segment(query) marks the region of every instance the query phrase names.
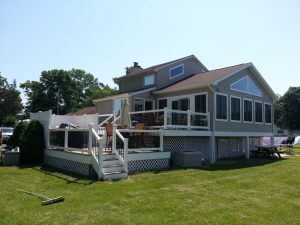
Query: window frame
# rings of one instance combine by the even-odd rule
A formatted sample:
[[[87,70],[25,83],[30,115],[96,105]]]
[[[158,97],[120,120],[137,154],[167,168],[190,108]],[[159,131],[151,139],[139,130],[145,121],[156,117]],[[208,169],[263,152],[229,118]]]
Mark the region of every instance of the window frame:
[[[244,98],[243,99],[243,123],[247,123],[252,124],[254,120],[252,119],[254,119],[253,114],[253,110],[254,112],[253,107],[253,100],[252,99]],[[252,114],[251,119],[253,120],[249,121],[245,121],[245,101],[250,101],[252,104],[252,108],[251,106],[252,112]]]
[[[230,107],[230,122],[232,122],[241,123],[242,121],[242,98],[237,96],[231,95],[230,98],[230,105],[229,103]],[[231,99],[233,98],[241,100],[240,101],[240,108],[239,106],[240,110],[240,120],[233,120],[231,116],[232,115],[231,106],[231,101],[232,103]]]
[[[262,101],[254,100],[254,123],[257,124],[263,124],[264,120],[264,105]],[[257,122],[256,119],[256,107],[255,103],[260,103],[262,108],[262,116],[261,114],[262,121],[261,122]]]
[[[263,113],[264,115],[264,124],[267,125],[272,125],[273,124],[272,121],[272,104],[265,102],[264,103]],[[271,123],[267,123],[266,120],[266,107],[264,106],[269,105],[270,107],[271,112],[270,113],[271,119]]]
[[[155,75],[153,74],[147,74],[149,75],[144,76],[144,83],[143,81],[144,86],[150,86],[155,84]],[[153,83],[146,84],[146,81],[147,77],[153,77]]]
[[[215,107],[215,111],[214,109],[215,113],[215,120],[217,121],[228,122],[228,94],[220,93],[215,93],[215,105],[214,103]],[[221,119],[217,118],[217,95],[225,96],[226,98],[226,119]]]
[[[173,79],[182,75],[185,73],[185,69],[184,64],[179,64],[181,65],[177,65],[169,69],[169,79]],[[181,67],[182,67],[182,72],[174,76],[171,76],[171,71],[180,67]]]
[[[257,86],[253,80],[247,75],[248,76],[245,76],[238,80],[230,84],[230,90],[238,92],[247,94],[259,97],[263,97],[263,93],[260,89],[259,87],[258,87],[261,93],[261,95],[259,95],[252,93],[249,92],[249,84],[248,79],[252,80],[253,83]],[[247,91],[240,90],[235,88],[233,88],[231,87],[242,80],[244,79],[247,79]]]
[[[155,109],[155,100],[151,99],[144,98],[134,97],[134,111],[137,112],[141,112],[145,111],[146,101],[151,101],[152,103],[152,110]],[[135,108],[135,101],[137,100],[142,100],[143,102],[143,110],[139,111],[136,111]]]

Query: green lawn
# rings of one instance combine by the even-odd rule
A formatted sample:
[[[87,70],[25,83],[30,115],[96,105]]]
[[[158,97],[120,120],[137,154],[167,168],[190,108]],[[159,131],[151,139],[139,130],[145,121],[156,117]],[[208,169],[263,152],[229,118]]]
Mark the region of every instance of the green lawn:
[[[172,170],[157,173],[153,172],[130,175],[128,179],[115,182],[101,182],[70,176],[50,170],[46,168],[36,167],[21,168],[15,167],[0,167],[0,224],[6,225],[21,224],[156,224],[270,224],[300,224],[300,156],[292,156],[286,159],[280,160],[275,159],[269,160],[260,159],[225,161],[200,169]],[[65,196],[65,202],[41,207],[41,200],[17,191],[18,188],[24,189],[52,197]]]

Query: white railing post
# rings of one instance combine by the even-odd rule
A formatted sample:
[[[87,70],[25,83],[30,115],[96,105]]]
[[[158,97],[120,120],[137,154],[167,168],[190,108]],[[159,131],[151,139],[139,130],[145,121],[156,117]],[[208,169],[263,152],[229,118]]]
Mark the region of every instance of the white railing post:
[[[68,146],[68,132],[67,128],[65,128],[64,137],[64,147],[67,148]]]
[[[191,128],[191,111],[189,110],[187,110],[187,115],[188,117],[187,124],[189,131]]]
[[[210,125],[210,113],[206,113],[207,120],[207,124],[208,130],[211,130]]]
[[[124,141],[124,163],[125,171],[128,172],[128,164],[127,160],[128,156],[128,138],[125,138]]]
[[[160,149],[158,150],[163,151],[163,132],[160,128]]]
[[[166,106],[164,109],[164,129],[167,129],[167,124],[168,120],[167,115],[168,117],[168,110]]]
[[[115,153],[116,149],[116,141],[117,135],[116,134],[117,124],[113,124],[113,128],[112,143],[112,153]]]
[[[89,127],[89,132],[88,147],[88,153],[91,154],[92,154],[92,134],[93,136],[92,131],[93,127],[93,123],[91,123],[87,126]]]
[[[102,171],[103,169],[103,139],[101,138],[99,139],[99,143],[98,148],[99,146],[98,156],[99,170],[99,174],[101,174],[101,179],[103,175]]]

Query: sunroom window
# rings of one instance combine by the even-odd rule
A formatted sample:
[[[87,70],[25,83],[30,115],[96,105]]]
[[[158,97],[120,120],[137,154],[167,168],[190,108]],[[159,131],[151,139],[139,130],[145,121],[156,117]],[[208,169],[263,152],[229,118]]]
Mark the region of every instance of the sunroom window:
[[[258,123],[262,123],[263,119],[262,120],[263,111],[263,107],[261,102],[255,102],[255,122]]]
[[[250,100],[244,99],[244,122],[252,122],[253,120],[253,105],[252,100]]]
[[[231,121],[241,121],[241,99],[236,97],[231,97],[231,105],[230,103],[231,107]]]
[[[271,116],[271,105],[266,103],[265,106],[265,123],[267,124],[271,124],[272,123]]]
[[[221,120],[227,120],[227,97],[226,95],[216,94],[216,119]]]

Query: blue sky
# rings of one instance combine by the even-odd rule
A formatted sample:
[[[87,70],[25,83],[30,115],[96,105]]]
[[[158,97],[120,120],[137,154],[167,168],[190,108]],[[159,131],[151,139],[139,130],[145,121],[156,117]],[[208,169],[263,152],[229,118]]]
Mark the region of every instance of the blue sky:
[[[99,1],[59,0],[22,0],[0,0],[0,72],[11,81],[15,78],[19,84],[27,80],[38,80],[41,72],[45,70],[79,68],[91,73],[101,81],[111,86],[116,86],[111,78],[124,75],[126,66],[131,66],[133,61],[138,61],[141,66],[146,67],[194,54],[208,69],[214,69],[249,62],[253,63],[273,89],[275,93],[284,94],[290,86],[300,86],[299,66],[300,62],[300,0],[272,0],[232,1],[152,0],[126,0]]]

